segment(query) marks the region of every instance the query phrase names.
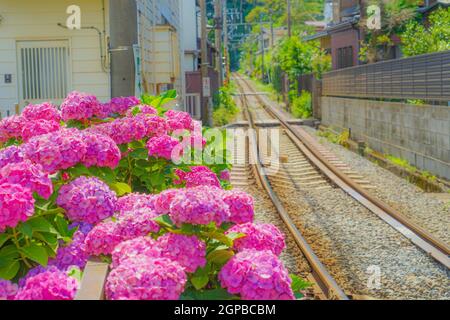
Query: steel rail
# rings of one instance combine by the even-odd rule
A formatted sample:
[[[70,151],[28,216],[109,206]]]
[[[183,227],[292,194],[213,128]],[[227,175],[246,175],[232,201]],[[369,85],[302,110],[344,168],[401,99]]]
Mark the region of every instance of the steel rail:
[[[267,193],[278,212],[281,218],[292,235],[298,246],[310,265],[312,270],[312,276],[322,292],[323,292],[327,299],[349,300],[349,298],[344,292],[327,270],[296,226],[294,222],[273,189],[268,179],[257,148],[257,137],[254,131],[249,132],[250,158],[251,162],[256,168],[257,178]],[[253,117],[248,109],[248,104],[244,93],[240,96],[244,109],[244,113],[252,129],[256,128]]]
[[[450,270],[450,247],[445,243],[436,238],[429,232],[410,220],[398,211],[375,197],[364,189],[344,173],[325,158],[317,148],[317,143],[307,136],[303,129],[293,127],[282,113],[266,103],[259,95],[255,95],[256,98],[266,111],[279,121],[289,135],[294,141],[300,149],[316,167],[320,169],[329,179],[353,198],[382,219],[406,237],[413,243]],[[255,91],[245,78],[241,77],[240,79],[251,91]]]

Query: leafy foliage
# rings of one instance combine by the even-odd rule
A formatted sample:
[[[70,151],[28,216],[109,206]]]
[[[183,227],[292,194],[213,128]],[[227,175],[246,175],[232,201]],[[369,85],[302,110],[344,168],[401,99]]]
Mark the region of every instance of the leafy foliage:
[[[410,21],[406,26],[405,31],[401,34],[402,44],[402,50],[405,56],[411,56],[441,51],[450,50],[450,8],[441,8],[433,12],[429,17],[429,27],[427,28],[422,24],[415,21]]]
[[[222,126],[226,125],[232,121],[238,113],[239,109],[233,99],[232,94],[233,89],[231,83],[220,88],[214,99],[214,103],[213,120],[215,126]]]
[[[387,0],[374,0],[368,1],[368,5],[376,5],[380,7],[381,11],[381,29],[373,30],[368,29],[367,24],[367,18],[361,20],[360,25],[365,30],[366,38],[362,41],[359,55],[361,60],[370,63],[386,59],[389,55],[394,45],[392,38],[395,35],[403,31],[406,22],[418,16],[416,10],[420,2],[419,0],[399,0],[395,1]]]
[[[311,93],[307,91],[303,90],[300,96],[298,97],[293,98],[292,107],[292,112],[295,118],[308,118],[312,116],[312,100]]]

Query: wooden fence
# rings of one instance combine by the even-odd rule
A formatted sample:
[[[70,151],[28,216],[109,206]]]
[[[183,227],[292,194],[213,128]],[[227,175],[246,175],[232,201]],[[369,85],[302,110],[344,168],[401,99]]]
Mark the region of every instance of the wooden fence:
[[[327,96],[367,98],[402,99],[417,99],[439,101],[450,101],[450,51],[435,53],[353,67],[334,71],[324,74],[323,78],[322,95]]]

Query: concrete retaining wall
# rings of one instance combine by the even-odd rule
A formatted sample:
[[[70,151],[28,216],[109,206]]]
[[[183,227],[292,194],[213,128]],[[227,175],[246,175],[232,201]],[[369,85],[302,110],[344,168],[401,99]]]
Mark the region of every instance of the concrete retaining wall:
[[[450,107],[433,106],[427,105],[421,106],[398,103],[331,97],[322,97],[321,105],[322,111],[322,123],[327,126],[331,126],[338,130],[351,129],[352,138],[365,141],[370,148],[379,152],[392,155],[407,160],[413,165],[419,168],[430,172],[438,176],[450,179]]]

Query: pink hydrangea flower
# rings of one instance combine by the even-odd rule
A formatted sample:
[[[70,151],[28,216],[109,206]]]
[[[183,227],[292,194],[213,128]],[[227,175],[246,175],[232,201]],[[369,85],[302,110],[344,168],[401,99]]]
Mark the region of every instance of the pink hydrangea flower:
[[[34,205],[35,201],[32,194],[31,190],[20,185],[7,183],[0,183],[0,232],[3,232],[6,227],[10,227],[12,228],[16,227],[19,222],[25,221],[34,214]]]
[[[102,222],[95,226],[88,234],[85,239],[85,249],[88,254],[95,256],[103,255],[107,255],[111,254],[116,246],[124,240],[117,230],[118,224],[112,221],[105,221],[107,222]]]
[[[183,178],[186,183],[186,188],[191,188],[201,186],[209,186],[218,188],[222,188],[220,182],[216,174],[209,169],[208,167],[204,166],[197,166],[195,167],[190,167],[191,171],[186,173]]]
[[[124,213],[135,210],[147,208],[153,210],[155,209],[155,204],[156,198],[154,195],[150,195],[137,193],[132,193],[125,196],[119,198],[116,204],[116,216],[119,217]]]
[[[170,216],[173,222],[179,226],[183,224],[183,223],[205,225],[214,222],[218,225],[228,221],[230,213],[228,206],[221,198],[221,190],[213,187],[203,186],[184,190],[173,198],[170,208]]]
[[[205,243],[199,240],[195,235],[191,236],[168,233],[158,239],[157,244],[162,250],[163,256],[179,263],[183,267],[187,273],[193,273],[200,267],[204,267],[206,264],[206,247]]]
[[[269,251],[262,251],[246,250],[235,255],[222,269],[219,274],[219,280],[223,288],[226,288],[230,294],[239,294],[243,300],[293,300],[295,299],[291,286],[292,281],[286,269],[276,255]]]
[[[86,265],[89,258],[89,255],[86,249],[85,240],[88,233],[92,230],[93,226],[89,224],[83,223],[75,223],[68,228],[72,229],[78,226],[78,230],[74,234],[71,242],[68,244],[59,248],[55,259],[49,262],[49,265],[54,265],[60,270],[67,271],[69,267],[74,266],[84,269]]]
[[[113,112],[112,113],[111,107],[109,103],[99,103],[94,106],[93,113],[94,116],[99,119],[103,119],[107,118],[111,116]]]
[[[230,171],[228,170],[223,170],[220,174],[220,179],[224,181],[228,181],[228,183],[231,179]]]
[[[138,114],[135,118],[139,119],[144,123],[145,129],[145,137],[149,137],[160,136],[167,134],[168,128],[168,127],[167,123],[165,119],[158,116],[154,116],[146,114]]]
[[[136,117],[126,117],[124,118],[117,119],[112,122],[98,125],[93,127],[90,131],[100,133],[108,136],[112,139],[118,144],[123,144],[132,142],[140,140],[144,138],[146,134],[146,129],[145,124],[140,118]]]
[[[236,224],[241,224],[249,222],[253,222],[254,218],[254,210],[253,197],[245,192],[240,190],[235,189],[233,190],[223,192],[223,201],[229,206],[230,210],[230,221]]]
[[[145,236],[153,232],[155,233],[159,231],[160,227],[153,219],[159,216],[153,210],[146,208],[142,208],[133,211],[122,213],[117,220],[117,227],[116,232],[119,233],[123,240],[127,240],[142,236]]]
[[[136,106],[139,110],[139,113],[137,114],[152,115],[158,115],[158,114],[157,110],[153,107],[148,105],[141,105],[143,104]],[[130,117],[134,116],[133,114],[133,110],[136,108],[131,108],[126,112],[126,116]]]
[[[17,139],[21,137],[22,135],[22,129],[26,121],[22,116],[18,116],[14,115],[14,116],[7,117],[0,120],[0,143],[2,143],[6,142],[10,139],[14,138]]]
[[[8,164],[17,163],[22,162],[24,159],[22,148],[17,146],[12,146],[2,149],[0,149],[0,168]]]
[[[19,279],[18,283],[19,285],[19,287],[24,287],[28,279],[33,277],[39,274],[49,271],[61,271],[55,266],[49,266],[45,267],[41,265],[37,265],[37,266],[29,270],[25,276]]]
[[[53,120],[37,120],[35,121],[27,121],[24,125],[22,131],[22,137],[25,142],[29,141],[33,137],[42,135],[58,131],[61,129],[60,123]]]
[[[0,280],[0,300],[14,300],[14,298],[18,290],[18,286],[9,281],[1,279]]]
[[[57,199],[57,204],[61,207],[66,210],[66,215],[70,220],[95,224],[109,217],[113,216],[115,210],[117,198],[116,194],[103,182],[97,178],[93,177],[80,177],[69,184],[62,186],[59,191],[59,195]]]
[[[84,93],[74,91],[68,95],[61,105],[61,112],[63,121],[76,120],[83,121],[92,118],[95,114],[95,112],[102,112],[102,108],[100,107],[100,103],[95,96]]]
[[[22,113],[22,115],[26,120],[31,121],[43,120],[59,122],[61,121],[61,116],[60,112],[55,105],[48,102],[44,102],[44,103],[36,105],[31,104],[25,107]]]
[[[82,133],[86,146],[86,154],[83,160],[83,164],[87,167],[97,166],[98,167],[108,167],[114,170],[118,165],[121,158],[121,154],[120,150],[117,145],[110,137],[103,135],[95,133],[89,132],[84,132]]]
[[[144,255],[148,257],[154,258],[158,258],[162,257],[162,249],[158,247],[156,243],[152,238],[148,237],[140,237],[123,242],[116,246],[112,254],[112,267],[115,268],[117,267],[125,261],[129,259],[133,259],[140,255]]]
[[[285,248],[285,243],[284,236],[278,228],[271,224],[260,224],[246,223],[241,225],[237,225],[228,230],[227,233],[238,233],[245,234],[245,237],[234,240],[234,248],[240,251],[248,249],[252,249],[260,251],[269,250],[276,255],[279,256]]]
[[[181,130],[189,130],[189,131],[194,129],[193,121],[189,113],[180,111],[172,110],[168,110],[165,114],[169,128],[170,131]]]
[[[14,300],[73,300],[78,289],[79,285],[76,279],[69,277],[65,272],[54,270],[49,270],[27,279],[24,287],[20,288]]]
[[[65,129],[48,134],[31,138],[23,147],[25,157],[35,163],[42,165],[45,171],[52,173],[59,171],[57,170],[67,169],[74,166],[82,161],[86,154],[86,145],[79,130],[75,129]]]
[[[35,192],[44,199],[48,199],[52,195],[53,191],[53,186],[52,182],[47,173],[44,173],[43,169],[40,165],[36,165],[27,160],[19,163],[13,163],[0,168],[0,183],[5,183],[18,184]]]
[[[176,195],[183,191],[176,189],[170,189],[162,192],[158,195],[156,196],[155,203],[155,209],[156,213],[161,214],[167,214],[170,212],[170,208],[172,201]]]
[[[186,172],[183,172],[185,171],[179,169],[175,169],[174,174],[175,172],[176,177],[173,182],[176,185],[180,185],[184,183],[185,182],[185,178]]]
[[[110,103],[109,103],[112,113],[115,113],[123,115],[132,107],[139,105],[140,103],[139,99],[133,96],[129,97],[118,97],[111,99]]]
[[[178,300],[184,289],[187,281],[187,277],[183,269],[178,263],[165,258],[151,258],[144,255],[139,255],[132,259],[128,259],[121,264],[110,273],[107,280],[105,289],[108,300]]]
[[[159,136],[149,139],[147,144],[147,148],[149,151],[149,157],[162,158],[169,160],[173,159],[172,158],[174,149],[180,145],[178,140],[167,135]]]

